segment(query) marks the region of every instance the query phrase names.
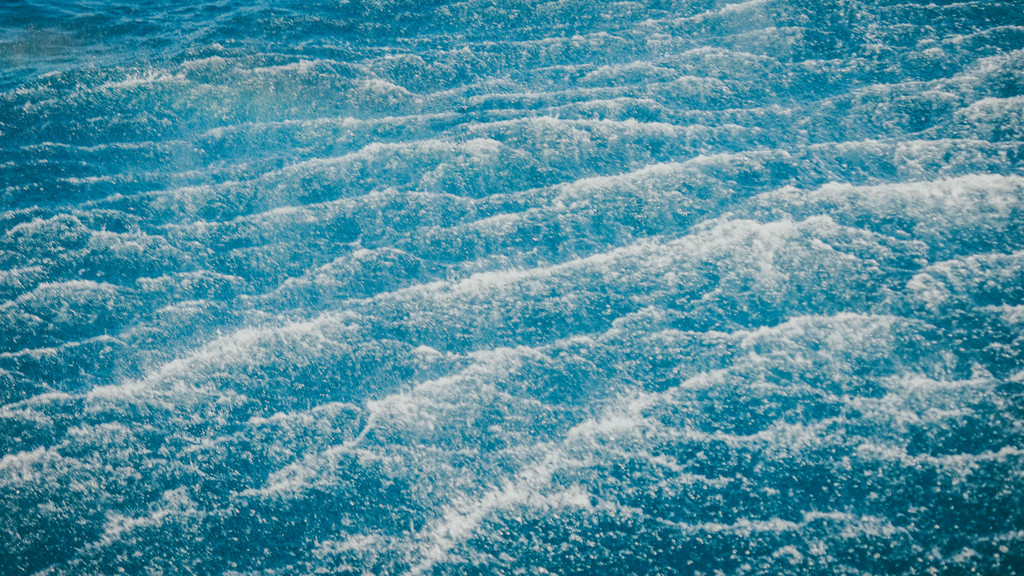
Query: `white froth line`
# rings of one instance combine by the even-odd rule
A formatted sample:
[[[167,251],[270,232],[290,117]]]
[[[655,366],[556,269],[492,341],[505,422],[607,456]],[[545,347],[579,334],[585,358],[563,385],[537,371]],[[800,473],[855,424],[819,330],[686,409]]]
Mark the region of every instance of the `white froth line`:
[[[648,164],[636,170],[614,175],[588,177],[555,186],[559,191],[559,197],[566,196],[569,192],[589,191],[594,189],[609,188],[615,189],[625,184],[632,184],[641,182],[646,178],[653,176],[665,177],[674,175],[683,176],[688,167],[705,163],[708,158],[719,159],[733,155],[722,154],[711,156],[699,156],[683,162],[667,162]]]
[[[0,270],[0,279],[2,279],[6,282],[10,282],[22,274],[33,273],[41,273],[45,269],[40,265],[31,265],[29,266],[18,266],[3,270]]]
[[[691,535],[703,533],[726,533],[747,537],[757,533],[776,533],[801,531],[814,522],[821,521],[840,523],[847,525],[840,535],[845,538],[852,539],[867,535],[880,535],[889,536],[904,531],[883,518],[871,515],[858,516],[850,513],[837,511],[808,511],[803,513],[802,521],[785,520],[777,517],[764,520],[741,518],[730,524],[716,522],[696,523],[678,522],[654,517],[659,523],[677,528],[683,533]]]
[[[50,461],[64,460],[55,447],[47,448],[40,447],[30,451],[24,451],[4,455],[0,460],[0,473],[5,484],[34,484],[43,479],[45,465]]]
[[[359,87],[374,94],[397,94],[403,97],[409,97],[415,94],[402,86],[378,77],[372,78],[364,78],[359,81]]]
[[[292,421],[300,420],[304,423],[313,423],[319,420],[320,415],[327,415],[337,411],[348,410],[358,412],[362,409],[354,404],[346,402],[330,402],[325,404],[321,404],[306,410],[298,410],[287,412],[278,412],[268,417],[260,416],[251,416],[247,422],[248,426],[258,426],[270,424],[283,424]]]
[[[42,412],[37,411],[26,405],[24,401],[19,403],[0,406],[0,419],[11,420],[33,421],[38,426],[50,426],[53,421],[49,416]]]
[[[281,65],[261,67],[255,67],[249,70],[250,73],[257,75],[287,73],[298,73],[303,74],[315,69],[318,64],[326,63],[330,64],[333,61],[318,59],[314,60],[300,59],[299,61]]]
[[[187,80],[184,74],[180,73],[173,75],[163,72],[154,70],[150,70],[140,75],[129,75],[124,80],[108,82],[88,91],[125,90],[153,84],[162,84],[175,82],[184,84]]]
[[[524,355],[539,354],[535,349],[522,346],[515,348],[502,348],[472,355],[476,362],[457,374],[418,383],[410,390],[394,393],[377,400],[371,400],[366,403],[366,421],[358,436],[316,454],[306,456],[302,462],[295,462],[272,474],[263,488],[245,490],[244,496],[279,496],[302,491],[319,474],[320,470],[332,468],[330,464],[343,454],[357,454],[361,457],[380,459],[380,456],[359,447],[381,419],[387,417],[412,419],[433,429],[436,418],[424,414],[422,409],[444,390],[452,390],[465,381],[479,382],[484,378],[514,370]],[[270,419],[291,417],[283,415],[276,415]],[[357,406],[350,404],[342,404],[358,410]]]
[[[143,517],[131,517],[113,512],[107,512],[107,520],[104,525],[104,532],[101,536],[97,545],[101,547],[106,546],[111,544],[120,538],[122,534],[140,528],[160,525],[165,518],[171,515],[171,511],[164,509],[153,511],[151,515]]]
[[[514,479],[491,491],[480,498],[456,504],[447,508],[442,518],[426,527],[416,535],[415,539],[425,543],[420,548],[421,560],[409,571],[410,575],[423,574],[447,557],[452,548],[473,534],[487,515],[497,510],[509,508],[518,504],[569,506],[585,508],[591,508],[590,497],[575,486],[560,494],[560,498],[545,497],[540,495],[541,488],[550,485],[552,476],[558,468],[569,464],[564,446],[543,443],[534,447],[545,455],[541,462],[517,473]],[[589,420],[571,429],[564,443],[590,433],[590,430],[606,430],[602,426]],[[611,421],[612,428],[625,426],[618,417],[602,418]],[[627,409],[634,409],[634,403],[630,403]],[[638,425],[634,419],[632,426]]]
[[[221,273],[208,270],[198,270],[200,271],[179,272],[168,274],[164,274],[158,277],[145,277],[137,280],[138,284],[149,289],[155,289],[163,283],[168,283],[185,280],[187,285],[191,286],[193,281],[201,281],[205,279],[211,279],[223,281],[229,283],[241,284],[245,281],[239,276]]]
[[[969,39],[977,37],[983,37],[991,35],[992,33],[1005,31],[1024,32],[1024,26],[1012,25],[998,25],[968,34],[963,34],[951,35],[945,38],[942,42],[958,45]],[[961,72],[953,76],[953,79],[959,79],[971,75],[967,72]],[[979,63],[992,58],[998,58],[999,56],[979,59]],[[977,68],[977,64],[976,66],[971,68]]]
[[[672,136],[686,131],[690,126],[672,124],[664,122],[640,121],[635,119],[617,120],[604,118],[600,119],[587,119],[565,118],[544,115],[540,116],[508,119],[489,122],[473,122],[466,125],[467,130],[487,132],[487,130],[521,126],[561,128],[581,127],[602,129],[620,135],[623,130],[638,132],[659,132],[666,136]],[[504,98],[509,94],[500,94]],[[548,91],[542,94],[553,94]],[[521,93],[525,96],[529,93]]]
[[[475,149],[472,140],[464,142],[452,141],[436,138],[425,138],[400,142],[372,142],[355,151],[338,156],[312,159],[292,164],[265,174],[260,178],[264,180],[271,179],[277,176],[294,174],[309,169],[317,170],[331,168],[355,161],[366,161],[373,162],[378,161],[388,152],[420,151],[425,152],[466,152],[472,154]]]
[[[323,471],[334,469],[339,458],[346,454],[354,454],[361,462],[365,460],[381,460],[386,458],[372,452],[358,447],[374,424],[368,421],[358,436],[341,444],[332,446],[320,452],[305,455],[300,461],[293,462],[269,474],[264,486],[257,488],[248,488],[238,494],[243,497],[276,498],[295,497],[314,484]]]
[[[1015,531],[1010,531],[1001,533],[994,536],[993,539],[995,541],[1010,542],[1008,541],[1019,542],[1024,542],[1024,530],[1017,530]]]
[[[869,138],[857,140],[835,141],[810,144],[802,149],[809,152],[835,150],[842,152],[869,149],[877,153],[892,152],[906,153],[907,149],[918,153],[929,152],[945,152],[952,148],[969,146],[975,151],[980,148],[1000,148],[1007,149],[1014,148],[1016,144],[1004,142],[994,142],[977,138],[947,138],[930,139],[906,139],[902,140],[894,138],[886,139]]]
[[[456,504],[448,508],[440,520],[429,525],[414,537],[425,544],[419,548],[422,559],[408,572],[411,576],[422,574],[446,559],[453,548],[473,534],[488,515],[496,511],[518,505],[541,506],[569,506],[588,509],[592,507],[589,496],[578,487],[571,487],[556,498],[541,496],[541,489],[551,485],[551,478],[559,468],[581,463],[567,456],[566,447],[583,437],[647,426],[646,420],[640,413],[647,403],[641,396],[628,402],[625,407],[608,412],[600,418],[600,422],[590,419],[573,427],[560,444],[541,443],[534,448],[545,455],[539,463],[517,473],[514,479],[491,491],[480,498]],[[694,477],[694,482],[704,479]]]
[[[121,539],[123,535],[136,529],[162,525],[168,517],[175,516],[190,518],[200,518],[207,515],[206,511],[201,510],[195,501],[188,496],[185,487],[163,491],[159,507],[146,516],[132,517],[115,512],[107,511],[104,526],[104,531],[98,539],[85,545],[83,549],[86,553],[94,553],[98,550],[111,545]],[[40,572],[35,576],[40,576],[44,572]]]
[[[100,175],[102,176],[76,177],[70,177],[60,178],[59,181],[77,185],[89,185],[101,183],[114,183],[118,181],[118,179],[123,178],[123,175]]]
[[[259,226],[266,226],[277,223],[292,224],[298,221],[310,223],[318,220],[317,214],[321,214],[325,211],[317,212],[315,209],[325,204],[312,204],[310,205],[295,205],[281,206],[255,213],[243,214],[227,220],[221,221],[200,220],[183,223],[169,223],[161,225],[160,228],[169,230],[180,229],[203,232],[212,227],[223,227],[241,224],[253,224]]]
[[[995,72],[1008,69],[1007,65],[1016,66],[1024,55],[1024,47],[1016,50],[978,58],[970,69],[964,72],[954,75],[953,79],[969,78],[978,82],[978,73],[991,72]]]
[[[204,363],[210,366],[223,368],[241,361],[248,361],[259,348],[259,344],[267,338],[290,337],[312,337],[319,343],[331,341],[322,331],[326,326],[335,326],[351,330],[359,329],[359,325],[353,322],[358,319],[356,314],[344,311],[325,313],[311,320],[289,321],[276,326],[246,327],[220,337],[183,356],[167,362],[145,376],[143,381],[149,385],[176,379],[188,373],[196,363]]]
[[[487,516],[494,511],[520,504],[538,504],[546,499],[539,495],[539,488],[549,485],[561,454],[556,453],[554,448],[548,447],[547,453],[540,463],[518,473],[515,479],[487,493],[483,497],[448,507],[440,522],[433,523],[416,535],[416,539],[426,541],[425,549],[421,547],[420,552],[423,559],[411,568],[407,574],[414,575],[422,574],[447,558],[452,548],[472,535]],[[589,507],[589,498],[575,499],[571,498],[567,501]]]
[[[862,339],[877,339],[880,332],[885,332],[887,336],[899,322],[908,322],[904,318],[893,315],[850,312],[841,312],[834,315],[803,315],[790,318],[780,324],[733,332],[729,336],[738,340],[738,344],[745,349],[754,348],[761,342],[781,336],[806,336],[808,329],[830,329],[825,336],[829,345],[847,345],[851,338]],[[835,331],[838,325],[848,329],[840,333]]]
[[[993,376],[976,363],[972,368],[972,377],[967,379],[937,379],[917,374],[910,374],[888,378],[887,383],[891,385],[892,389],[908,392],[930,392],[939,390],[946,391],[953,391],[984,387],[989,387],[993,382]]]
[[[736,14],[744,12],[754,8],[762,7],[768,4],[768,0],[748,0],[746,1],[726,4],[718,12],[723,15],[728,14]]]
[[[416,121],[439,120],[457,120],[460,116],[454,112],[437,112],[432,113],[401,115],[393,115],[370,118],[358,118],[350,116],[326,117],[320,117],[309,119],[293,119],[274,121],[249,121],[210,129],[200,134],[199,137],[209,137],[220,138],[229,133],[238,133],[245,129],[260,128],[272,129],[276,128],[339,127],[348,129],[379,126],[380,125],[401,125]]]
[[[539,89],[525,89],[513,92],[503,92],[474,95],[469,97],[468,101],[473,104],[479,104],[493,99],[506,101],[531,99],[539,102],[553,97],[568,96],[577,98],[581,96],[588,96],[588,99],[572,104],[590,102],[598,97],[607,95],[626,94],[630,93],[628,87],[623,86],[615,87],[577,87],[547,90]],[[437,95],[456,96],[466,91],[462,86],[455,89],[437,93]],[[545,115],[528,118],[540,120],[546,119],[559,120],[551,116]],[[499,122],[518,122],[519,118],[510,120],[499,120],[492,122],[495,124]],[[479,122],[475,124],[481,127],[493,123],[489,122]],[[544,111],[552,110],[552,106],[545,106]],[[522,111],[515,109],[517,113]]]
[[[313,554],[321,558],[330,555],[334,555],[352,551],[362,551],[371,550],[385,542],[385,538],[376,534],[359,534],[350,536],[341,542],[331,540],[320,542]],[[356,571],[355,567],[350,567],[351,570]]]
[[[653,72],[657,73],[660,72],[672,74],[677,73],[675,69],[665,67],[657,65],[663,61],[641,60],[635,60],[621,63],[601,65],[584,75],[582,81],[588,81],[598,79],[607,79],[612,77],[621,72],[626,72],[635,70],[647,73]]]
[[[9,358],[30,357],[36,360],[46,357],[57,356],[60,352],[89,344],[97,343],[118,344],[124,344],[118,338],[107,335],[101,335],[79,341],[66,342],[54,347],[49,347],[26,349],[13,352],[4,352],[0,353],[0,358]]]
[[[656,24],[667,23],[675,25],[682,23],[699,23],[712,18],[720,16],[731,16],[741,14],[759,8],[763,7],[768,4],[768,0],[748,0],[739,2],[728,3],[717,9],[709,10],[690,16],[660,19],[650,19],[646,20],[641,24]]]
[[[965,212],[969,210],[996,209],[1003,218],[1009,215],[1011,209],[1021,204],[1020,191],[1024,184],[1024,178],[1016,175],[970,174],[952,178],[904,182],[893,184],[858,186],[836,182],[829,183],[809,191],[803,191],[793,187],[787,187],[759,194],[753,199],[767,205],[775,205],[780,199],[791,201],[837,201],[848,207],[869,199],[879,209],[892,209],[921,206],[926,210],[944,209],[948,211]]]
[[[1009,304],[1002,304],[1004,305],[984,306],[979,309],[999,315],[1002,321],[1009,325],[1013,325],[1024,324],[1024,304],[1013,305]]]
[[[700,166],[720,160],[746,159],[751,157],[747,154],[722,153],[714,155],[701,155],[682,162],[669,162],[649,164],[635,170],[614,175],[587,177],[554,185],[545,190],[554,194],[548,206],[535,206],[522,211],[498,214],[459,225],[453,228],[469,227],[473,229],[484,228],[508,228],[529,216],[540,214],[553,208],[562,211],[567,209],[565,202],[578,200],[582,197],[584,202],[593,201],[593,193],[598,190],[612,190],[621,192],[623,186],[634,186],[642,189],[636,190],[637,195],[646,200],[656,198],[655,191],[646,188],[654,188],[647,179],[653,177],[666,177],[677,176],[679,180],[677,188],[683,186],[682,177],[690,173],[691,166]],[[671,200],[675,203],[686,203],[691,201],[681,196],[678,190],[671,190],[674,186],[666,186],[665,194],[675,193]],[[535,190],[542,193],[545,189]]]
[[[457,504],[449,508],[438,522],[433,523],[416,535],[416,539],[424,542],[420,549],[421,559],[409,572],[410,576],[424,574],[437,564],[444,561],[458,543],[470,537],[490,513],[518,505],[537,506],[554,505],[593,508],[588,495],[582,493],[556,501],[541,495],[542,488],[551,485],[551,478],[560,467],[586,464],[568,457],[568,446],[588,437],[605,434],[615,434],[651,425],[643,415],[644,409],[662,401],[670,400],[669,391],[656,394],[639,394],[624,405],[608,411],[597,420],[590,419],[573,427],[559,444],[541,444],[538,449],[545,455],[541,462],[518,473],[515,478],[478,499]],[[802,524],[776,519],[765,521],[742,520],[732,525],[709,523],[701,525],[674,524],[683,529],[702,531],[728,531],[741,534],[763,531],[799,530],[802,525],[817,519],[847,520],[850,516],[837,513],[807,513]],[[717,432],[705,436],[730,442],[764,441],[778,438],[783,428],[805,430],[810,427],[799,425],[780,426],[749,436],[736,436]],[[641,453],[653,462],[673,470],[682,468],[668,460]],[[698,482],[730,481],[732,479],[710,479],[692,474],[687,480]],[[691,379],[706,384],[710,375],[703,375]],[[806,442],[808,434],[796,434]],[[643,515],[643,511],[635,509],[632,513]],[[622,513],[631,513],[623,508]]]
[[[457,390],[465,383],[475,384],[478,389],[486,389],[491,393],[496,393],[493,387],[484,383],[502,375],[513,372],[521,365],[524,358],[542,356],[541,352],[533,348],[522,346],[514,348],[500,348],[470,353],[468,357],[474,361],[458,373],[416,383],[411,389],[391,394],[377,400],[370,400],[365,404],[373,423],[384,416],[412,418],[433,428],[435,418],[423,414],[422,408],[437,403],[434,399],[446,392]],[[364,431],[357,440],[361,440],[368,430]],[[368,421],[367,429],[371,426]]]
[[[661,236],[647,237],[609,251],[553,265],[523,270],[512,270],[477,273],[458,281],[438,281],[406,287],[390,292],[381,293],[362,299],[354,299],[349,302],[364,304],[387,298],[400,298],[404,296],[415,296],[434,291],[440,296],[443,292],[451,295],[462,294],[479,295],[488,290],[529,280],[543,280],[564,272],[592,268],[600,274],[615,276],[619,274],[608,266],[619,261],[642,259],[653,268],[662,268],[676,261],[699,257],[718,250],[734,248],[737,242],[749,238],[759,250],[769,256],[799,232],[799,226],[805,224],[838,227],[828,216],[814,216],[799,222],[788,220],[763,223],[752,220],[717,219],[708,222],[708,228],[695,234],[667,241]],[[770,278],[782,279],[770,261],[760,260],[759,264]]]
[[[929,454],[923,454],[911,456],[903,446],[887,445],[867,442],[858,447],[858,452],[885,460],[896,461],[909,468],[915,468],[924,465],[955,471],[963,475],[969,475],[976,469],[979,463],[992,462],[1002,462],[1010,459],[1024,456],[1024,449],[1016,446],[1005,446],[996,451],[990,450],[975,454],[964,453],[940,456],[933,456]]]

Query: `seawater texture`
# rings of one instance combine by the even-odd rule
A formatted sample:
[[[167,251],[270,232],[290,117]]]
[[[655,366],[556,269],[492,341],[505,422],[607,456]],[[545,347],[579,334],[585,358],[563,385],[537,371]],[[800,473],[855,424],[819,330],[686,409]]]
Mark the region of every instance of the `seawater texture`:
[[[0,565],[3,575],[310,575],[1024,574],[1024,9],[1019,1],[691,0],[242,1],[6,0],[0,6]]]

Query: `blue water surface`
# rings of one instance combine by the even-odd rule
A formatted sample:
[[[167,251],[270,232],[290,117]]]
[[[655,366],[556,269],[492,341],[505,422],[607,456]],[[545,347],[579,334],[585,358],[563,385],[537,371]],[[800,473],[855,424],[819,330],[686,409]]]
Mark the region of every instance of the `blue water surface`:
[[[1024,574],[1024,9],[1018,0],[320,0],[242,1],[3,0],[0,4],[0,575],[471,575]]]

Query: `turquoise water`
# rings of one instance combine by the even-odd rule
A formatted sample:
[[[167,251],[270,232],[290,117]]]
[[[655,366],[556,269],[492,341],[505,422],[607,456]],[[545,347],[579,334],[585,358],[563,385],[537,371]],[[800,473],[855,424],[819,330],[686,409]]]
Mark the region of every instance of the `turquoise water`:
[[[580,574],[1024,574],[1024,11],[1017,1],[909,2],[835,0],[665,1],[394,0],[145,2],[5,0],[0,15],[0,575]]]

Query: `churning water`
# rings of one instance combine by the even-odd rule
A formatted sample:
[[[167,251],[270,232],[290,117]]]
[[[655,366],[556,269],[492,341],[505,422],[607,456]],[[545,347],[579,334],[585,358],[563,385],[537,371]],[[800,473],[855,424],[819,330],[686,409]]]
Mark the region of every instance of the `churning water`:
[[[1024,11],[1019,0],[639,0],[201,0],[194,3],[105,0],[2,0],[0,14],[0,573],[5,575],[612,574],[1012,574],[1024,572]]]

